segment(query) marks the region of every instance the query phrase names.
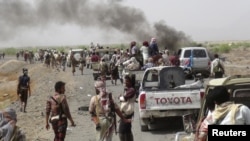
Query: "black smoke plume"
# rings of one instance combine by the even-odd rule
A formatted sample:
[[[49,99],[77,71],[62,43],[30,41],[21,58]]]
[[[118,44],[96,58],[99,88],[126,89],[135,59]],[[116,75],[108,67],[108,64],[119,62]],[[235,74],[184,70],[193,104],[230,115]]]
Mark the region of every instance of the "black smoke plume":
[[[110,31],[120,31],[128,36],[133,37],[136,41],[141,42],[145,40],[151,41],[149,40],[153,37],[155,37],[161,47],[166,47],[170,49],[175,47],[181,44],[190,42],[190,40],[183,32],[179,32],[174,29],[169,27],[163,22],[155,23],[153,27],[149,24],[144,14],[141,10],[122,5],[122,0],[111,0],[105,1],[99,0],[97,1],[91,0],[33,0],[32,3],[23,0],[0,0],[0,40],[10,40],[14,36],[16,36],[20,33],[18,32],[23,30],[37,27],[46,29],[47,26],[51,24],[72,24],[77,25],[83,28],[93,27],[97,27],[101,30]]]

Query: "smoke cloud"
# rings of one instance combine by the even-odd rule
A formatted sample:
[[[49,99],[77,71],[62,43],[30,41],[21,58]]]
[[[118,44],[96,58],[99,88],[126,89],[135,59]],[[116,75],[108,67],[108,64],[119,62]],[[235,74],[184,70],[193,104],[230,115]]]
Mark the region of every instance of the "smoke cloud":
[[[30,2],[22,0],[0,0],[0,27],[1,25],[0,34],[0,41],[9,40],[15,36],[19,35],[19,31],[32,28],[37,28],[37,27],[46,29],[46,27],[52,24],[67,25],[76,25],[82,27],[82,28],[95,27],[108,32],[113,31],[118,31],[127,35],[128,36],[133,37],[135,41],[141,42],[145,40],[149,41],[152,37],[156,37],[158,42],[162,47],[166,47],[170,49],[184,43],[190,42],[190,39],[182,32],[177,31],[173,28],[169,27],[162,21],[154,24],[152,27],[147,20],[144,14],[141,10],[126,6],[122,5],[122,0],[95,1],[93,0],[58,0],[54,1],[46,0],[34,0]]]

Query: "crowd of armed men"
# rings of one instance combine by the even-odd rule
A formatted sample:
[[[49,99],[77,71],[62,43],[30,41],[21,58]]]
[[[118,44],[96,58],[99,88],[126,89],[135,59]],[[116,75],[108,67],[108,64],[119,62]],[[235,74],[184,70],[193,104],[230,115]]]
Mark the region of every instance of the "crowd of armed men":
[[[165,65],[168,66],[172,65],[174,66],[179,65],[178,56],[175,54],[170,55],[170,53],[167,49],[162,51],[159,50],[157,42],[155,38],[152,38],[150,42],[146,41],[143,42],[141,47],[134,41],[131,42],[129,48],[125,50],[121,49],[113,49],[107,50],[104,54],[100,54],[97,50],[103,48],[105,48],[97,44],[95,47],[92,42],[92,44],[89,48],[84,50],[78,57],[73,53],[70,54],[68,58],[68,52],[59,51],[52,49],[41,49],[37,52],[26,50],[22,50],[16,53],[16,58],[18,59],[23,58],[26,62],[33,63],[39,61],[43,63],[50,68],[54,68],[58,70],[61,69],[65,72],[66,65],[72,67],[72,73],[74,76],[76,69],[74,68],[78,65],[82,75],[83,73],[83,69],[86,65],[86,68],[92,68],[92,64],[100,63],[99,70],[101,74],[106,73],[111,74],[112,83],[116,84],[116,79],[118,78],[122,80],[122,73],[124,69],[129,70],[144,70],[147,68],[154,66],[161,66]],[[67,65],[69,61],[71,65]],[[108,68],[108,71],[105,69]],[[108,67],[105,66],[108,65]]]

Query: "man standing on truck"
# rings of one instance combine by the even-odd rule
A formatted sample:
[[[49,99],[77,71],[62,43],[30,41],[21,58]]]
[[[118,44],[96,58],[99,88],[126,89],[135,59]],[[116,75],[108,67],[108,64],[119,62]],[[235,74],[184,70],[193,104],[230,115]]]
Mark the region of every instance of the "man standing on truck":
[[[149,46],[149,56],[151,57],[159,54],[159,51],[157,41],[156,43],[156,38],[152,38]]]
[[[214,58],[216,58],[212,61],[211,66],[211,76],[215,78],[222,78],[225,72],[224,66],[223,62],[219,59],[219,55],[218,54],[214,54]]]

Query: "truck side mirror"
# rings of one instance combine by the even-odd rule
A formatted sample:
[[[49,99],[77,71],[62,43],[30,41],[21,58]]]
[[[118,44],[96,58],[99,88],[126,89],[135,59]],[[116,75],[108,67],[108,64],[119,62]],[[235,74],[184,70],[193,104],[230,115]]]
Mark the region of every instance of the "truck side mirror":
[[[185,132],[190,133],[194,132],[196,128],[196,117],[195,119],[196,115],[194,114],[187,114],[182,116],[184,130]]]

